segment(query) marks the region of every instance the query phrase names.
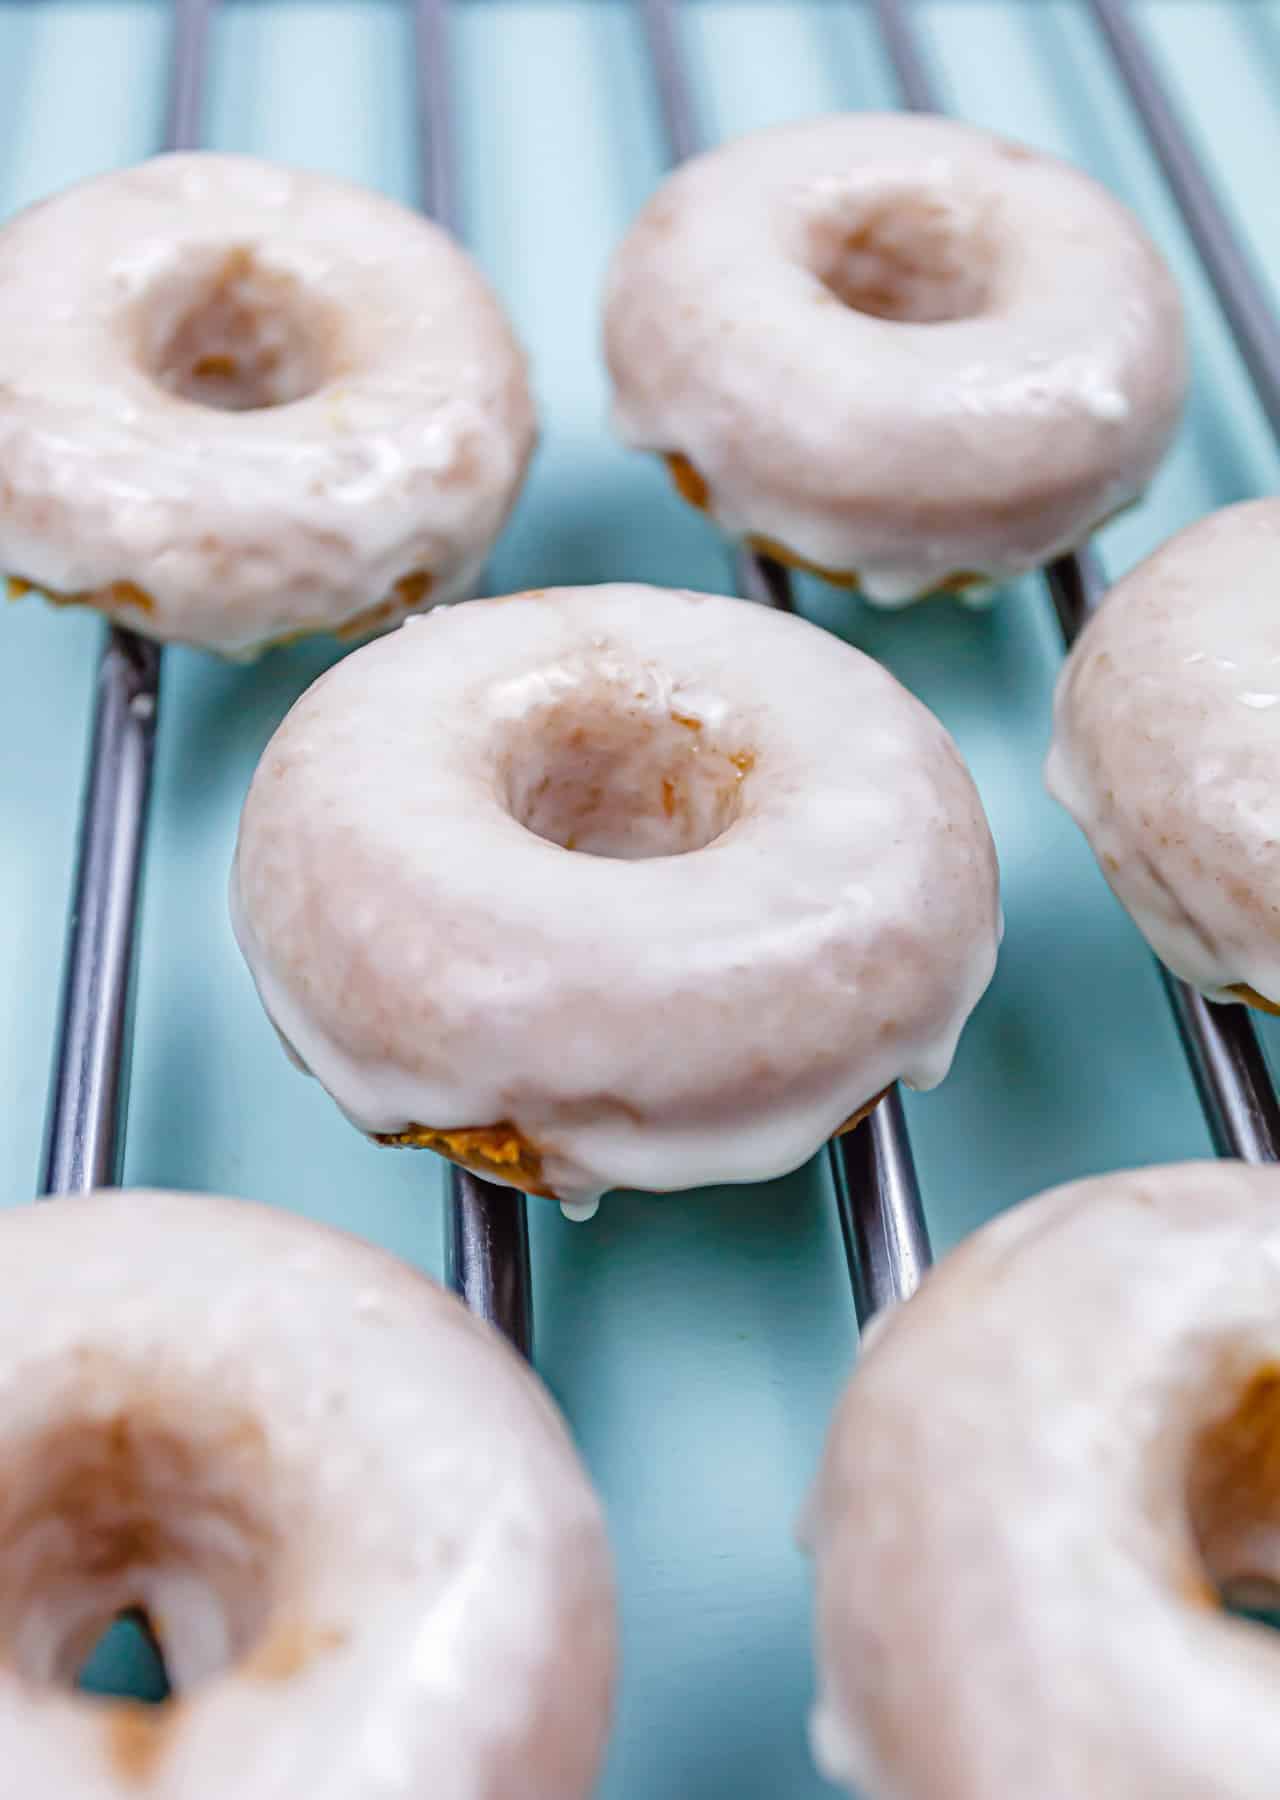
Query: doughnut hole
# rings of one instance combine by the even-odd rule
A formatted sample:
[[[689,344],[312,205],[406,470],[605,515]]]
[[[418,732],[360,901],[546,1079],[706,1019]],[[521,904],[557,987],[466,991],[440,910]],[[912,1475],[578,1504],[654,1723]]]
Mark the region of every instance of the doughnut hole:
[[[1193,1533],[1212,1592],[1207,1597],[1240,1612],[1274,1614],[1280,1606],[1280,1362],[1257,1367],[1238,1390],[1232,1407],[1201,1432],[1193,1448],[1188,1484],[1188,1508]]]
[[[512,816],[530,832],[565,849],[607,858],[635,860],[684,854],[704,848],[723,835],[740,815],[744,782],[754,766],[754,752],[725,726],[708,722],[724,710],[704,697],[684,708],[665,683],[646,670],[631,676],[611,669],[579,670],[566,685],[563,671],[531,682],[536,697],[506,727],[498,759],[505,802]]]
[[[268,1632],[280,1538],[259,1497],[267,1490],[265,1443],[251,1420],[221,1417],[213,1406],[188,1426],[175,1406],[154,1412],[121,1410],[67,1417],[1,1449],[6,1474],[0,1488],[0,1652],[19,1676],[33,1683],[71,1689],[106,1630],[124,1614],[139,1618],[155,1639],[170,1692],[178,1694],[253,1655]]]
[[[192,256],[182,268],[170,271],[153,284],[141,302],[140,361],[146,373],[169,394],[197,405],[228,411],[251,411],[287,405],[313,394],[334,372],[335,325],[331,312],[286,271],[271,266],[248,246]]]
[[[888,321],[918,324],[946,323],[972,318],[987,310],[992,294],[997,259],[984,210],[947,189],[900,183],[871,192],[856,188],[822,202],[807,219],[805,259],[811,271],[835,299],[852,310]]]

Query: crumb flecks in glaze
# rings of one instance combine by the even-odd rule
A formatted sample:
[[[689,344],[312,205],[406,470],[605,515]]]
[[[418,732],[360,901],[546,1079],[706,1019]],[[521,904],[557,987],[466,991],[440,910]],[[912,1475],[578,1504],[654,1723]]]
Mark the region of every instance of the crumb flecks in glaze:
[[[944,1076],[961,1029],[991,975],[1001,927],[994,850],[979,800],[958,752],[937,721],[877,664],[813,627],[737,600],[628,586],[609,586],[435,612],[344,660],[299,702],[264,754],[244,810],[230,898],[234,930],[269,1016],[354,1124],[370,1136],[457,1122],[514,1123],[542,1160],[540,1186],[570,1200],[620,1187],[656,1192],[778,1176],[804,1163],[860,1102],[897,1078],[928,1088]],[[686,832],[679,796],[705,773],[713,777]],[[677,789],[667,816],[662,780]]]
[[[576,852],[627,860],[694,853],[722,836],[741,814],[743,778],[755,765],[755,752],[744,745],[732,703],[722,694],[708,691],[700,697],[714,723],[690,732],[672,705],[672,679],[641,658],[625,658],[616,645],[586,647],[569,665],[529,673],[511,697],[512,718],[494,740],[503,794],[512,817],[543,840]]]
[[[735,536],[770,539],[813,568],[856,577],[869,602],[893,607],[937,592],[945,574],[972,572],[982,585],[1008,580],[1064,553],[1145,487],[1177,430],[1188,364],[1181,307],[1173,278],[1139,221],[1086,175],[1051,157],[1024,158],[993,134],[938,116],[859,113],[808,121],[754,133],[684,162],[642,211],[613,259],[606,286],[605,340],[618,434],[633,448],[682,457],[692,474],[676,484]],[[762,289],[759,268],[766,257],[774,267]]]
[[[466,598],[521,486],[536,434],[524,353],[482,272],[444,232],[408,209],[347,183],[249,158],[205,152],[165,156],[85,182],[7,221],[0,232],[5,258],[25,273],[0,294],[0,563],[53,593],[97,592],[122,575],[152,599],[150,611],[120,608],[120,619],[150,636],[245,659],[297,631],[333,631],[410,572],[430,567],[434,586],[415,605]],[[323,324],[309,357],[270,314],[296,301]],[[223,373],[238,346],[217,338],[249,304],[257,323],[249,354]],[[271,269],[247,267],[245,246],[262,244]],[[143,533],[128,495],[151,494]],[[266,397],[291,403],[224,411]],[[193,382],[210,405],[182,397]]]
[[[552,1199],[559,1197],[543,1184],[542,1154],[511,1123],[502,1122],[489,1126],[459,1128],[443,1131],[413,1123],[398,1132],[373,1134],[378,1143],[391,1147],[431,1149],[476,1174],[497,1179],[526,1193]]]
[[[231,412],[254,412],[299,402],[333,379],[341,370],[342,321],[326,298],[275,260],[278,247],[269,240],[221,248],[200,246],[180,265],[163,267],[135,300],[133,314],[136,352],[141,368],[162,390],[191,405]]]

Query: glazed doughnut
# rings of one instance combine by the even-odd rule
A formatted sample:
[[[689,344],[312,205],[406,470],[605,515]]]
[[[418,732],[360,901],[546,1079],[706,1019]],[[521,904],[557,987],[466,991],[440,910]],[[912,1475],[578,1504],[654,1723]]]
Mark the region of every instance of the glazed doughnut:
[[[86,182],[21,214],[0,231],[0,564],[17,594],[35,585],[57,599],[87,603],[135,630],[240,656],[312,630],[355,636],[398,621],[407,611],[467,594],[518,490],[533,443],[534,421],[522,355],[499,305],[475,266],[441,229],[387,199],[344,183],[237,155],[176,154]]]
[[[757,549],[894,606],[941,588],[962,592],[1030,570],[1074,545],[1143,490],[1176,429],[1186,378],[1182,312],[1172,276],[1134,218],[1109,194],[1074,168],[965,124],[926,115],[846,114],[762,131],[688,161],[656,191],[619,250],[609,278],[604,329],[619,432],[632,445],[668,455],[679,491]]]
[[[1271,1800],[1280,1786],[1280,1644],[1270,1631],[1226,1615],[1221,1602],[1274,1602],[1279,1572],[1277,1453],[1280,1448],[1280,1171],[1208,1163],[1114,1175],[1056,1190],[996,1221],[949,1258],[873,1337],[834,1418],[810,1521],[817,1552],[820,1699],[814,1743],[824,1771],[870,1800],[1150,1800]]]
[[[165,1193],[102,1194],[5,1212],[0,1227],[8,1283],[0,1389],[5,1482],[0,1498],[0,1716],[9,1794],[164,1800],[327,1794],[353,1800],[428,1794],[444,1800],[586,1800],[607,1726],[613,1657],[613,1589],[599,1507],[556,1413],[526,1366],[448,1294],[367,1245],[262,1206]],[[162,1708],[91,1700],[71,1687],[85,1656],[114,1616],[141,1607],[161,1647],[175,1698]]]
[[[1266,500],[1232,506],[1184,530],[1117,584],[1078,641],[1059,680],[1047,786],[1084,830],[1109,883],[1159,956],[1174,972],[1214,998],[1249,1000],[1271,1011],[1280,1010],[1280,802],[1276,789],[1275,707],[1280,706],[1280,625],[1275,592],[1280,576],[1280,501]]]
[[[231,888],[235,929],[269,1015],[294,1053],[363,1131],[398,1144],[430,1144],[493,1178],[585,1208],[613,1186],[659,1190],[764,1179],[794,1168],[895,1078],[930,1087],[945,1074],[964,1021],[991,978],[1000,927],[995,854],[979,798],[952,742],[934,718],[874,662],[805,622],[728,598],[621,585],[544,591],[437,612],[347,659],[304,694],[266,750],[245,806]]]

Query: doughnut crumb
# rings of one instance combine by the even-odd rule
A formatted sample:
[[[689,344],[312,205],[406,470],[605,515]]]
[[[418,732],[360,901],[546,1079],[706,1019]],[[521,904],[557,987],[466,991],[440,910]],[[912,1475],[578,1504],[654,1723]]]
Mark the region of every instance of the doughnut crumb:
[[[860,592],[862,587],[861,579],[857,571],[835,571],[806,559],[772,538],[752,534],[746,541],[749,548],[756,554],[782,564],[788,568],[820,578],[828,584],[847,591]],[[928,588],[930,594],[958,595],[984,584],[987,578],[972,570],[960,570],[949,574]]]
[[[710,508],[710,489],[704,478],[691,461],[681,453],[668,453],[665,459],[674,487],[681,497],[697,510],[707,512]]]
[[[836,1128],[833,1137],[842,1136],[853,1130],[867,1118],[891,1091],[893,1084],[891,1083],[877,1093]]]
[[[559,1198],[544,1182],[541,1153],[512,1123],[503,1121],[493,1125],[461,1128],[444,1131],[412,1123],[399,1132],[373,1134],[376,1142],[389,1147],[422,1148],[433,1150],[472,1172],[485,1177],[494,1176],[526,1193],[552,1199]]]
[[[1248,1005],[1269,1015],[1280,1017],[1280,1004],[1268,999],[1247,983],[1236,983],[1231,985],[1228,991],[1237,996]]]
[[[85,606],[107,609],[117,606],[129,606],[149,615],[155,610],[154,600],[146,590],[130,580],[120,580],[98,588],[72,591],[60,591],[19,576],[11,575],[6,579],[7,598],[16,602],[32,592],[39,592],[53,605],[62,607]]]

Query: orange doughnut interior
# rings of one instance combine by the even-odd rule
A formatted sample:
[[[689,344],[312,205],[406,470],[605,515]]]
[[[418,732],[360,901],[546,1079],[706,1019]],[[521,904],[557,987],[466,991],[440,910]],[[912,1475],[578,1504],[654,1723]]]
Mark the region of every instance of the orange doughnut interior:
[[[52,604],[62,606],[84,605],[88,606],[123,605],[132,606],[145,613],[154,612],[154,602],[150,594],[136,584],[128,581],[119,581],[97,589],[73,591],[58,591],[42,586],[38,588]],[[7,579],[7,593],[10,600],[15,602],[36,589],[38,585],[22,577],[10,575]]]
[[[413,1123],[398,1133],[374,1134],[377,1142],[388,1146],[431,1149],[481,1177],[496,1176],[526,1193],[552,1199],[559,1197],[545,1185],[540,1151],[512,1124],[504,1121],[493,1125],[443,1131]]]
[[[433,575],[424,569],[407,573],[395,582],[388,597],[333,628],[324,625],[304,626],[274,641],[270,647],[279,648],[330,629],[334,637],[345,643],[369,634],[392,622],[398,615],[413,611],[428,597],[433,584]],[[60,606],[131,606],[148,615],[155,611],[154,600],[144,589],[129,581],[119,581],[98,589],[67,592],[49,589],[19,576],[9,576],[6,583],[8,598],[15,601],[38,589],[52,604]]]
[[[375,1134],[375,1141],[384,1146],[431,1149],[483,1178],[496,1176],[530,1195],[552,1199],[560,1198],[545,1183],[540,1152],[513,1124],[504,1121],[494,1125],[442,1131],[412,1123],[399,1133]],[[869,1115],[890,1090],[885,1087],[838,1127],[835,1136],[851,1131]]]
[[[1280,1017],[1280,1004],[1269,999],[1247,984],[1238,983],[1232,985],[1228,991],[1236,995],[1252,1007],[1272,1016]]]
[[[862,1107],[842,1123],[833,1135],[838,1137],[851,1131],[868,1117],[891,1090],[891,1085],[876,1094]]]
[[[755,554],[781,564],[791,569],[818,577],[830,585],[851,592],[860,591],[860,578],[857,572],[833,570],[799,555],[774,538],[752,533],[746,539],[747,546]],[[675,489],[690,505],[705,513],[710,511],[710,488],[704,477],[692,462],[680,453],[669,453],[664,456]],[[951,573],[930,591],[940,594],[959,593],[982,584],[986,578],[977,572],[964,570]]]
[[[390,624],[401,614],[410,612],[420,605],[430,592],[433,584],[433,577],[428,571],[415,571],[397,580],[387,598],[353,616],[336,627],[323,623],[304,625],[272,641],[266,648],[279,649],[327,632],[341,642],[351,642],[373,633]]]

